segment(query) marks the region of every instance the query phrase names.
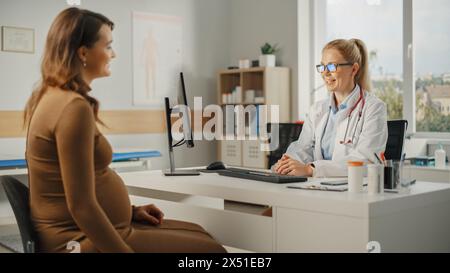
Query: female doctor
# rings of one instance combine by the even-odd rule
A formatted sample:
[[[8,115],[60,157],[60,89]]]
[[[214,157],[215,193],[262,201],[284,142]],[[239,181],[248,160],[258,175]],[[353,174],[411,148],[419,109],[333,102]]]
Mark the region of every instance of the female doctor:
[[[299,139],[289,146],[286,153],[273,167],[276,172],[282,174],[301,176],[328,177],[347,176],[347,162],[356,160],[361,161],[376,161],[374,153],[379,154],[385,150],[388,135],[387,126],[387,113],[385,104],[379,99],[369,92],[370,88],[370,82],[368,70],[368,57],[367,50],[363,42],[357,39],[345,40],[339,39],[330,42],[323,48],[321,64],[317,65],[317,71],[321,74],[327,88],[331,93],[330,98],[316,103],[313,107],[308,118],[305,122]]]

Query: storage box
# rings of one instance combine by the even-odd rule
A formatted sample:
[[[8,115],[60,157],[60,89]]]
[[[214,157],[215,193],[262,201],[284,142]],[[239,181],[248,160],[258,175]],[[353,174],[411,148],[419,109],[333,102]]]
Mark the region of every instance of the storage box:
[[[221,161],[225,164],[233,166],[242,166],[242,141],[234,140],[222,140],[220,146],[221,144]]]
[[[267,152],[263,151],[261,151],[260,146],[260,141],[258,140],[246,140],[241,142],[243,142],[243,166],[247,168],[259,168],[263,169],[267,168]]]

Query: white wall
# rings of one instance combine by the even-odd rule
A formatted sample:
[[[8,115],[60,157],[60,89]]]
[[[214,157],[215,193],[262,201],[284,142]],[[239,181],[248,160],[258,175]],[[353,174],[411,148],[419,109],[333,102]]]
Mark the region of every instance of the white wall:
[[[139,11],[179,16],[183,17],[183,64],[190,103],[193,103],[193,96],[203,96],[204,103],[212,103],[216,101],[216,71],[227,66],[229,57],[229,18],[230,2],[222,0],[133,0],[129,1],[117,0],[82,0],[81,7],[102,13],[115,22],[116,27],[113,33],[114,39],[113,46],[118,56],[112,64],[113,76],[94,82],[92,95],[99,99],[103,110],[128,109],[137,109],[132,104],[132,68],[131,11]],[[34,28],[36,36],[36,54],[24,54],[0,52],[0,110],[22,110],[34,84],[39,78],[39,67],[46,36],[52,20],[59,12],[67,7],[64,0],[0,0],[0,25],[27,27]],[[146,147],[159,150],[166,155],[166,134],[153,134],[151,135],[138,135],[108,136],[114,148]],[[198,142],[195,149],[176,151],[176,160],[180,166],[204,165],[216,159],[215,143]],[[25,146],[24,139],[0,139],[0,154],[5,153],[23,155]],[[165,155],[162,159],[154,160],[155,167],[168,166]]]
[[[231,27],[230,46],[230,65],[238,66],[238,59],[249,58],[247,59],[256,60],[260,54],[260,48],[265,42],[276,43],[281,47],[281,51],[277,55],[277,65],[285,66],[291,68],[291,95],[292,93],[291,116],[292,120],[298,120],[298,75],[298,67],[297,16],[297,0],[231,0],[231,12],[229,22]]]

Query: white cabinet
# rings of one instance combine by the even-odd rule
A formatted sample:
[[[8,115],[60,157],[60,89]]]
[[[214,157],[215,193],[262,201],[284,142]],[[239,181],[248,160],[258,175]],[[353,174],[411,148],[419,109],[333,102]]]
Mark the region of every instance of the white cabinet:
[[[244,167],[251,168],[266,168],[267,166],[267,157],[268,153],[261,151],[261,148],[260,141],[256,140],[244,140],[246,141],[242,141],[243,145],[243,160],[242,164]]]
[[[237,166],[241,166],[242,164],[242,142],[237,140],[223,140],[221,141],[220,142],[220,149],[221,161],[224,163],[228,165]]]

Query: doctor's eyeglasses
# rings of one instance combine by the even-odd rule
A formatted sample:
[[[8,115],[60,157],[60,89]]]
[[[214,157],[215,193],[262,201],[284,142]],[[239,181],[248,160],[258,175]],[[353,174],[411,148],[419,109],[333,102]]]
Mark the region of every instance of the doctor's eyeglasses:
[[[336,72],[338,67],[341,66],[350,66],[354,64],[352,63],[339,63],[341,64],[335,63],[330,63],[326,65],[321,64],[317,65],[316,64],[316,68],[318,73],[322,73],[326,71],[324,70],[328,70],[330,72]]]

